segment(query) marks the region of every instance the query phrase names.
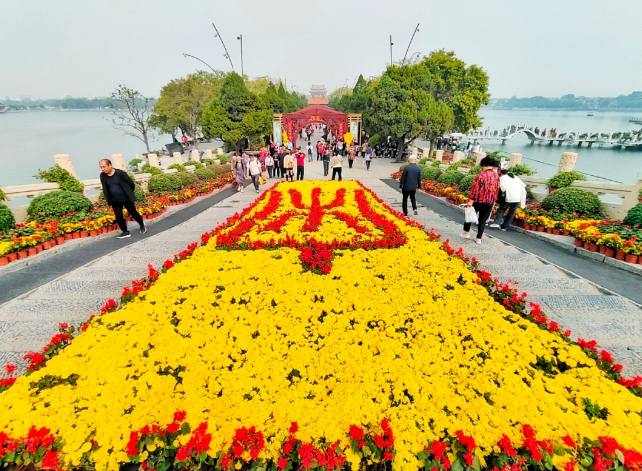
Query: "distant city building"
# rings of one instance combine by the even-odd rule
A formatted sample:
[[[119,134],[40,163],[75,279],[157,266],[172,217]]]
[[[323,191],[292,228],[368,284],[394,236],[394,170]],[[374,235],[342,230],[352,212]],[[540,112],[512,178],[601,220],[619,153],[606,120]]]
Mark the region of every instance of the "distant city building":
[[[329,101],[327,98],[327,92],[324,85],[312,85],[308,99],[308,105],[328,105]]]

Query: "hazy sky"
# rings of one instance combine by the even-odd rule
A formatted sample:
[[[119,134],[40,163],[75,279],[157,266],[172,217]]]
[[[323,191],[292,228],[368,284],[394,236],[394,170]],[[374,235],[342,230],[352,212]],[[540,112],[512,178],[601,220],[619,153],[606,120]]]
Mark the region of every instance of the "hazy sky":
[[[454,51],[462,60],[482,66],[490,76],[490,91],[494,97],[573,94],[591,96],[614,96],[642,89],[642,0],[447,0],[347,0],[304,1],[300,0],[63,0],[0,0],[0,99],[29,95],[38,98],[73,96],[107,96],[120,82],[149,96],[157,96],[165,82],[205,67],[181,53],[196,55],[216,69],[229,70],[230,65],[210,23],[214,20],[231,54],[236,70],[240,72],[240,46],[237,36],[243,34],[245,74],[251,77],[265,75],[284,78],[301,92],[307,92],[311,84],[324,84],[329,91],[345,84],[353,85],[360,72],[367,77],[380,74],[389,62],[389,34],[393,37],[393,61],[402,59],[416,23],[421,25],[407,56],[442,48]]]

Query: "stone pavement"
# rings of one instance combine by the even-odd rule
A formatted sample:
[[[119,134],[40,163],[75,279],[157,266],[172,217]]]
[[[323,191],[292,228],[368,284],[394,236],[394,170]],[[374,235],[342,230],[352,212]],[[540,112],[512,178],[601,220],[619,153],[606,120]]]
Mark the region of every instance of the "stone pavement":
[[[242,193],[236,193],[179,225],[133,243],[68,272],[62,276],[0,306],[0,367],[10,362],[24,367],[23,356],[29,350],[40,350],[57,330],[58,323],[65,322],[76,325],[85,320],[110,298],[118,298],[124,286],[146,274],[149,262],[158,269],[165,260],[186,247],[188,243],[200,240],[200,235],[251,203],[257,195],[251,188]],[[564,327],[574,330],[572,336],[598,340],[600,346],[611,350],[625,367],[624,373],[628,376],[642,373],[642,314],[637,306],[621,296],[604,293],[600,287],[529,252],[490,236],[485,238],[482,245],[459,239],[461,224],[441,216],[436,212],[422,206],[416,219],[429,229],[433,227],[456,247],[461,245],[467,254],[479,258],[483,267],[504,281],[511,279],[520,282],[519,288],[529,293],[530,300],[542,303],[546,313]],[[377,158],[367,172],[360,158],[351,170],[345,161],[343,167],[343,180],[359,179],[393,207],[401,208],[401,194],[383,182],[399,165]],[[324,180],[322,163],[315,160],[305,166],[306,179]],[[314,135],[311,141],[315,144],[320,135]]]

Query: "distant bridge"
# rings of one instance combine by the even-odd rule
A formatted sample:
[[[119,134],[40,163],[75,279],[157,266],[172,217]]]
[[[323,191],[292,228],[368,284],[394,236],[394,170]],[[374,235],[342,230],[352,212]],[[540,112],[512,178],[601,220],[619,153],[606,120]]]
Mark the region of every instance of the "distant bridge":
[[[555,143],[560,147],[563,143],[569,145],[576,145],[580,148],[584,143],[589,147],[596,143],[600,148],[601,146],[619,147],[623,149],[638,150],[642,150],[642,129],[638,131],[607,133],[558,132],[554,129],[550,130],[543,130],[536,126],[530,127],[526,124],[522,124],[508,126],[501,131],[497,130],[493,131],[489,129],[480,131],[473,131],[463,137],[476,141],[489,140],[500,140],[504,143],[516,135],[522,133],[526,135],[532,143],[553,145]]]

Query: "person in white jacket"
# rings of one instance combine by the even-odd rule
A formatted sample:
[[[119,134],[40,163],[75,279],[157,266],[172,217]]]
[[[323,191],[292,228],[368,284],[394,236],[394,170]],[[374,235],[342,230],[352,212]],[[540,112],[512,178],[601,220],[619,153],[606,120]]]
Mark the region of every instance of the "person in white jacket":
[[[248,176],[251,177],[253,184],[254,184],[256,193],[259,193],[259,179],[261,175],[261,167],[259,162],[254,154],[252,154],[247,168]]]
[[[509,172],[509,170],[504,169],[500,178],[500,190],[505,193],[505,202],[498,207],[496,221],[489,226],[493,228],[498,228],[503,231],[506,231],[513,221],[517,207],[521,203],[522,209],[525,205],[526,187],[523,181],[518,177]],[[508,214],[505,213],[508,208]]]

